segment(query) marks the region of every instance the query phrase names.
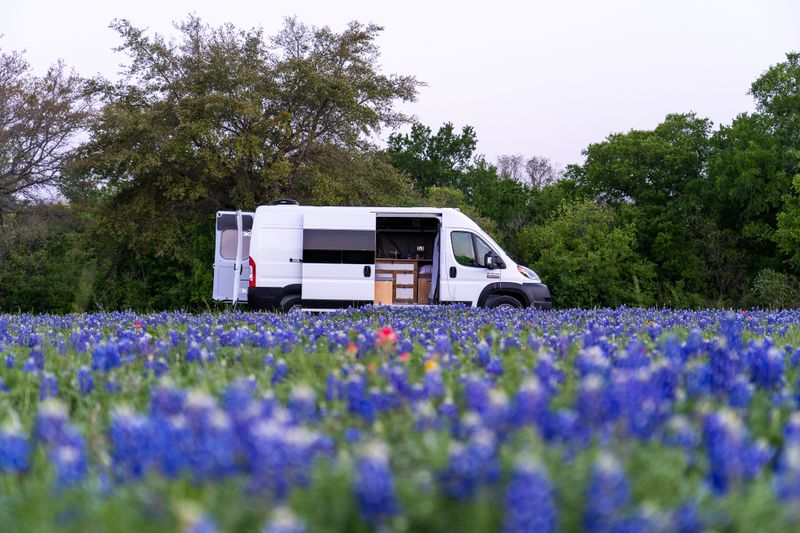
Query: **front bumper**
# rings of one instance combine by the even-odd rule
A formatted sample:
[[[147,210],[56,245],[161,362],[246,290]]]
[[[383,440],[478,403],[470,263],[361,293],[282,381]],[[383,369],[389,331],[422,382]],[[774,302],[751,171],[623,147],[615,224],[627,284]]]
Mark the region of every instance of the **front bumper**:
[[[547,310],[552,309],[552,303],[551,294],[547,285],[540,283],[522,283],[522,289],[529,302],[529,306],[535,307],[540,309]]]

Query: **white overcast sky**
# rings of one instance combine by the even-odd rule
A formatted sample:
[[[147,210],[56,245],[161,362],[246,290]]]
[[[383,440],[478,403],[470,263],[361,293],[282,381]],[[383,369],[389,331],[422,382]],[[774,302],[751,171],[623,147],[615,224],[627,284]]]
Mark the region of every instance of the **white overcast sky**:
[[[384,73],[414,74],[429,85],[420,91],[418,102],[402,107],[434,129],[446,121],[476,127],[480,151],[493,161],[501,154],[543,155],[562,165],[582,161],[581,152],[589,143],[603,140],[609,133],[656,126],[668,113],[693,111],[719,124],[729,123],[737,114],[754,109],[747,89],[761,72],[785,58],[786,51],[800,51],[800,0],[647,0],[451,1],[310,0],[276,1],[142,0],[126,2],[73,0],[69,1],[2,0],[0,49],[23,50],[38,73],[60,57],[81,74],[115,78],[125,57],[111,50],[121,41],[107,25],[115,18],[128,18],[135,26],[168,35],[174,33],[172,23],[194,13],[214,27],[228,21],[243,29],[261,25],[267,34],[276,33],[284,16],[297,15],[302,22],[341,30],[349,19],[376,23],[386,27],[379,40]]]

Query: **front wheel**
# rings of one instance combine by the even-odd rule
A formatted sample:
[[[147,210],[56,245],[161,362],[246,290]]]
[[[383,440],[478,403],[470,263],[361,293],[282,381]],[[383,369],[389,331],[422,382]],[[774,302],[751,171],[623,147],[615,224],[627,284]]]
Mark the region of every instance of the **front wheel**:
[[[500,295],[498,296],[490,297],[486,302],[485,307],[492,309],[518,309],[522,308],[521,302],[512,296]]]

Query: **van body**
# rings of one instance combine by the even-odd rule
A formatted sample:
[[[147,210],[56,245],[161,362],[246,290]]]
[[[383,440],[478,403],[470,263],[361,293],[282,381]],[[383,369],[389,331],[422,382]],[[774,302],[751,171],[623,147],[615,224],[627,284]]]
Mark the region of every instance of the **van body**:
[[[457,209],[447,208],[349,207],[283,205],[259,206],[254,213],[228,211],[217,213],[217,232],[213,298],[220,301],[245,302],[252,308],[288,311],[298,309],[325,310],[370,304],[415,305],[458,303],[481,307],[534,307],[548,309],[552,306],[549,289],[532,270],[517,264],[472,220]]]

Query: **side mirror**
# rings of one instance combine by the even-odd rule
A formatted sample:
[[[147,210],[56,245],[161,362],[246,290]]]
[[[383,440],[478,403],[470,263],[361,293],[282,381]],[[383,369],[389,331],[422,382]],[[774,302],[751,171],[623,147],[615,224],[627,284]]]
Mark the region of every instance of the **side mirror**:
[[[486,268],[490,270],[499,269],[505,269],[506,267],[505,263],[502,260],[499,255],[493,252],[486,252],[484,259],[484,264]]]
[[[487,252],[485,255],[484,260],[484,264],[487,269],[492,270],[496,268],[496,256],[491,252]]]

